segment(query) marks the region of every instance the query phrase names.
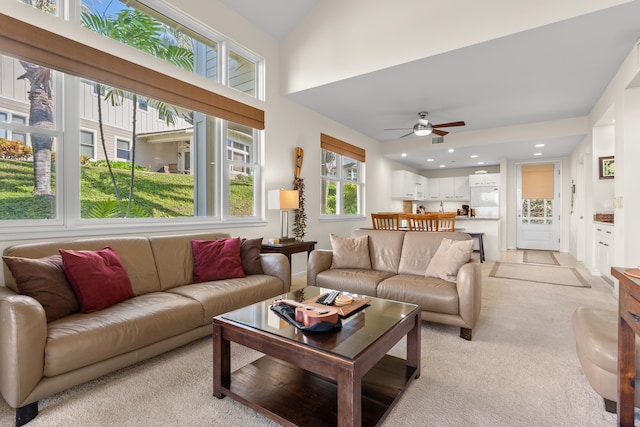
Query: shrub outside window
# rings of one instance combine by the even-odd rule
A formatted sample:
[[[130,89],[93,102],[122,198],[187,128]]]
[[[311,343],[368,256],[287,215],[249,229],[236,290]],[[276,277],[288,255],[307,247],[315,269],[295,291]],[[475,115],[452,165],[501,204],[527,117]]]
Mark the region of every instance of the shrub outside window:
[[[360,215],[363,210],[361,204],[364,184],[362,181],[364,167],[364,163],[329,150],[322,149],[321,176],[321,215]]]

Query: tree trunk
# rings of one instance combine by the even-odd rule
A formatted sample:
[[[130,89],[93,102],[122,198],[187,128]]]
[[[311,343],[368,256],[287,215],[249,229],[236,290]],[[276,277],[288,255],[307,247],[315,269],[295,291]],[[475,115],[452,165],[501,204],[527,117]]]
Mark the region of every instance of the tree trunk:
[[[51,87],[51,73],[48,68],[20,61],[26,73],[17,79],[27,79],[30,83],[29,99],[30,103],[29,126],[47,129],[54,129],[53,116],[54,105]],[[53,143],[53,137],[32,133],[31,138],[33,153],[34,179],[34,187],[33,194],[47,196],[52,196],[51,181],[51,151]]]
[[[105,140],[104,135],[103,125],[102,110],[102,100],[101,96],[103,85],[96,83],[97,90],[98,94],[98,119],[100,134],[101,143],[103,148],[103,151],[111,179],[115,194],[117,200],[120,200],[120,196],[116,181],[111,165],[109,158]]]
[[[133,104],[132,132],[131,159],[131,169],[129,189],[129,195],[128,199],[126,216],[129,217],[131,207],[133,199],[134,178],[135,174],[135,163],[136,141],[136,133],[137,103],[138,97],[134,93],[132,98]]]

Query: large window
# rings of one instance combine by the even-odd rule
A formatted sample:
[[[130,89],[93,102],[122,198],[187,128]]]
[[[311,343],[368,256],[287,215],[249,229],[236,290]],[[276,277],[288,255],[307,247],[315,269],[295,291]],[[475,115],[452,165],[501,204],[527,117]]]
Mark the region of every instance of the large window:
[[[364,210],[363,204],[364,184],[364,150],[323,134],[321,138],[322,155],[321,164],[321,215],[328,216],[360,216]]]
[[[166,221],[170,218],[206,217],[208,223],[257,218],[259,211],[260,147],[265,115],[261,111],[145,67],[148,57],[141,55],[139,61],[129,62],[45,30],[29,28],[36,46],[29,40],[14,40],[14,36],[25,23],[0,13],[0,24],[6,29],[0,37],[11,39],[14,56],[0,56],[0,75],[15,85],[0,95],[0,138],[13,137],[13,158],[0,158],[0,227],[13,227],[17,221],[27,220],[26,225],[41,225],[43,220],[55,220],[56,224],[68,227],[119,218],[133,218],[137,221]],[[218,69],[231,70],[216,51],[224,40],[211,43],[209,35],[200,35],[190,30],[176,31],[177,24],[166,25],[145,14],[128,12],[126,18],[147,26],[142,37],[114,37],[121,42],[134,45],[143,39],[148,48],[155,36],[165,51],[159,57],[177,56],[170,63],[218,79]],[[116,11],[101,9],[99,19],[85,14],[82,25],[93,25],[100,33],[115,34],[122,25],[115,25],[126,7],[113,0],[105,3],[117,4]],[[263,61],[238,57],[235,68],[250,68],[243,92],[257,95],[256,69]],[[68,0],[70,8],[100,4],[101,0]],[[46,121],[33,117],[33,110],[41,114],[42,106],[48,106]],[[65,167],[60,171],[55,165],[63,158]],[[37,64],[37,57],[47,61],[47,67]],[[17,77],[32,72],[34,79]],[[40,97],[30,96],[36,88]],[[141,95],[131,88],[140,88]]]

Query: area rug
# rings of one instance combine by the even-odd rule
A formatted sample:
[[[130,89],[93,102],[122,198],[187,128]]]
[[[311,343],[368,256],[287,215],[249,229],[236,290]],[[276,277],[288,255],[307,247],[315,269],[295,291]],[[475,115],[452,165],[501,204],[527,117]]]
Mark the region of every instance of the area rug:
[[[523,253],[523,263],[543,264],[556,265],[560,265],[560,264],[552,252],[548,251],[526,250]]]
[[[492,270],[489,275],[491,277],[508,279],[565,286],[591,288],[589,284],[580,274],[576,268],[570,267],[549,266],[515,263],[496,262]]]

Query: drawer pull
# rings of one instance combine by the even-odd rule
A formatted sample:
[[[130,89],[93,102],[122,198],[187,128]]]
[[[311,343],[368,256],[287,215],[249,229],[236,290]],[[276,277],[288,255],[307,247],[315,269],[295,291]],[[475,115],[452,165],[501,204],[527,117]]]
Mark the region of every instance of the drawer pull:
[[[634,322],[640,322],[640,314],[636,314],[629,312],[628,313],[630,317],[631,317]]]

